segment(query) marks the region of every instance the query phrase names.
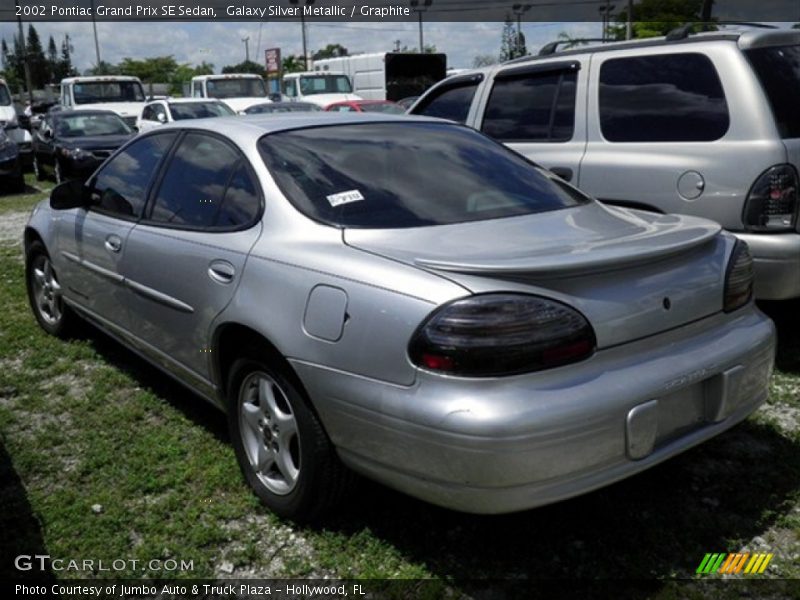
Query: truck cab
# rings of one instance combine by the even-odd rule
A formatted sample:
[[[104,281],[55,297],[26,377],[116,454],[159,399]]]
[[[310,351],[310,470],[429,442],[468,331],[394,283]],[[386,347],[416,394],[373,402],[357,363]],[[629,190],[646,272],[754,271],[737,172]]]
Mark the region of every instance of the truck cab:
[[[252,106],[271,102],[266,85],[262,77],[255,74],[241,73],[231,74],[209,75],[196,76],[191,79],[190,95],[194,98],[214,98],[222,100],[236,112],[242,114],[244,110]]]
[[[23,164],[30,164],[31,156],[31,145],[32,139],[30,133],[19,125],[19,121],[10,90],[5,80],[0,79],[0,128],[4,129],[9,139],[17,145],[21,160]]]
[[[288,74],[283,77],[283,93],[289,101],[307,102],[315,104],[324,109],[331,104],[339,102],[364,99],[352,92],[352,87],[349,77],[343,72],[301,72]]]
[[[83,76],[63,79],[61,83],[61,105],[63,110],[91,109],[98,110],[109,110],[118,114],[131,128],[135,128],[137,120],[145,103],[145,93],[141,82],[138,77],[124,76]]]

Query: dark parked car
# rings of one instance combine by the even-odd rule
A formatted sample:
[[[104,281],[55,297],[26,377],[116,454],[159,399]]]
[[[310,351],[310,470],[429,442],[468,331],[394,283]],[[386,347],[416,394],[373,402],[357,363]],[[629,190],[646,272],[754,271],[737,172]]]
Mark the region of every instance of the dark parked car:
[[[321,111],[322,109],[316,104],[304,102],[273,102],[271,103],[258,104],[247,108],[243,112],[246,114],[260,114],[273,113],[296,112],[308,112]]]
[[[101,110],[77,110],[73,111],[48,112],[33,138],[33,167],[37,180],[44,180],[47,170],[52,172],[57,183],[67,179],[85,179],[107,158],[117,149],[130,139],[135,133],[115,112]]]
[[[9,138],[4,129],[0,128],[0,185],[3,191],[21,192],[24,191],[25,185],[19,152],[18,146]]]

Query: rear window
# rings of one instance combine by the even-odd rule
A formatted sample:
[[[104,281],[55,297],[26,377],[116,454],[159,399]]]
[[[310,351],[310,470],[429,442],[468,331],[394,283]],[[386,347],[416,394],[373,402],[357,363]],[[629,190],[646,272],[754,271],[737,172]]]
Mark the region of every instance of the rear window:
[[[599,109],[602,134],[610,142],[694,142],[718,140],[728,131],[729,117],[726,101],[720,80],[712,62],[704,55],[696,53],[673,54],[611,59],[602,64],[600,73]]]
[[[772,47],[753,49],[745,52],[751,63],[768,97],[781,137],[786,138],[800,138],[800,44],[791,46]]]
[[[282,191],[298,210],[316,220],[336,226],[363,228],[397,228],[449,224],[530,214],[560,209],[588,201],[586,197],[561,182],[543,175],[540,169],[517,154],[471,129],[444,123],[406,122],[353,124],[311,128],[274,133],[263,137],[259,143],[262,157]]]

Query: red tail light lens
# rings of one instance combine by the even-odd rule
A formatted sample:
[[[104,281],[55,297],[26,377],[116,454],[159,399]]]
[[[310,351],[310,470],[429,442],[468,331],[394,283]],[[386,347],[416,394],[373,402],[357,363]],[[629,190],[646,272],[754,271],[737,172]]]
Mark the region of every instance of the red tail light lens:
[[[749,193],[744,207],[743,222],[750,231],[785,231],[793,229],[796,222],[799,204],[798,199],[798,174],[792,165],[776,165],[766,171],[756,180]]]
[[[730,312],[743,306],[749,302],[753,295],[754,268],[751,254],[746,243],[740,240],[735,245],[729,261],[726,275],[724,291],[724,303],[723,307],[725,312]]]
[[[535,371],[571,363],[587,358],[594,352],[596,344],[594,331],[586,319],[577,311],[557,301],[530,295],[508,293],[478,295],[452,302],[435,311],[415,332],[409,346],[409,357],[418,366],[433,371],[455,375],[478,377],[509,375]]]

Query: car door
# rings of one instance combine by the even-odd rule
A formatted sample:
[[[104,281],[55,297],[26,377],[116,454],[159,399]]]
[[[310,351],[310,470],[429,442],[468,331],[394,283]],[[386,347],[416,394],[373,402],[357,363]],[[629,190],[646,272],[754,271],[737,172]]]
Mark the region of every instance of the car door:
[[[211,323],[232,298],[250,250],[260,234],[261,192],[252,168],[242,153],[230,141],[209,132],[189,131],[179,140],[148,206],[145,218],[134,227],[129,236],[122,271],[131,292],[131,319],[140,340],[140,349],[164,368],[198,388],[210,390],[208,339]]]
[[[586,148],[586,132],[585,117],[587,74],[578,60],[560,60],[503,67],[495,73],[490,91],[477,115],[476,128],[557,174],[567,181],[577,185],[580,167]]]
[[[53,120],[52,116],[47,116],[42,121],[40,126],[33,137],[33,151],[37,159],[40,168],[44,168],[47,170],[52,170],[54,165],[54,135]]]
[[[161,160],[176,134],[169,133],[136,140],[107,162],[87,184],[91,203],[89,207],[63,211],[57,223],[58,252],[63,272],[62,281],[65,295],[96,319],[118,333],[124,333],[128,328],[127,293],[120,267],[125,256],[127,238],[136,221],[142,215],[150,183]]]

